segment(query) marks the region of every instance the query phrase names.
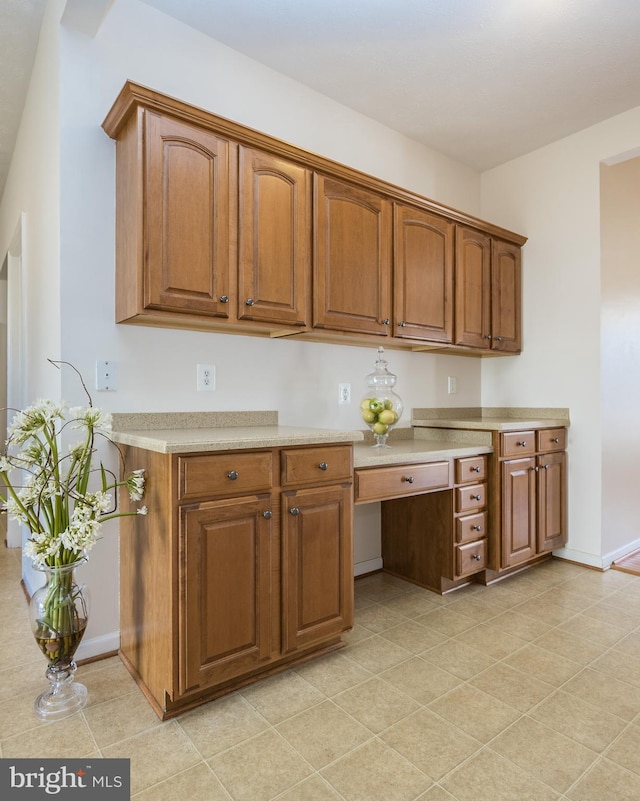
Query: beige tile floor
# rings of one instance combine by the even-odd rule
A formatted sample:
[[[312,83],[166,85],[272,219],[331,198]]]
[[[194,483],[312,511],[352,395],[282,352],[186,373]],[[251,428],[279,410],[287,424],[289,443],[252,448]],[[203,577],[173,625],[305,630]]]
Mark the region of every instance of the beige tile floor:
[[[640,797],[640,578],[614,571],[600,573],[556,560],[491,587],[474,586],[443,598],[380,573],[356,581],[356,624],[345,649],[263,681],[162,724],[116,657],[79,667],[78,675],[91,694],[86,709],[65,721],[43,724],[34,719],[32,703],[43,684],[44,661],[31,638],[19,576],[19,552],[0,549],[0,598],[4,624],[4,644],[0,651],[0,747],[2,757],[130,757],[133,797],[138,801],[271,801],[637,801]]]

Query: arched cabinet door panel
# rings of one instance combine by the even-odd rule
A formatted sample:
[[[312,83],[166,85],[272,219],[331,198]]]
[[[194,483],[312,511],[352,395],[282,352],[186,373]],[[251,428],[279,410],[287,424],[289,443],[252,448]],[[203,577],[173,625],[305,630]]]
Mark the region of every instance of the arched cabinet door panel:
[[[389,199],[375,193],[316,173],[314,179],[314,233],[313,272],[314,290],[313,327],[389,337],[391,321],[391,267],[392,205]]]
[[[227,141],[199,128],[146,112],[145,118],[144,308],[178,312],[207,314],[224,317],[228,316],[228,306],[219,299],[229,293],[230,255],[230,151],[235,148]]]
[[[239,160],[240,177],[239,186],[239,256],[237,313],[238,319],[298,326],[309,325],[311,250],[311,171],[292,162],[252,149],[240,147]]]
[[[453,276],[454,224],[445,219],[412,207],[396,203],[394,213],[394,311],[393,336],[412,339],[451,343],[453,336]]]

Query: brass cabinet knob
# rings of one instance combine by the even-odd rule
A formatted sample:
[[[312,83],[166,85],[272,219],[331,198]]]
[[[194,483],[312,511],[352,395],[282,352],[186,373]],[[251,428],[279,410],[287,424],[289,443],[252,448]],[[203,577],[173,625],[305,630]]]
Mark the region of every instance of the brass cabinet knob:
[[[321,462],[318,466],[320,470],[325,471],[328,469],[328,464],[325,462]]]
[[[272,517],[272,512],[268,510],[262,513],[264,518],[267,519],[271,519]]]
[[[479,531],[478,532],[482,530],[482,526],[480,525],[474,525],[476,526],[472,526],[472,530],[477,531]]]
[[[247,298],[245,302],[245,305],[249,306],[253,306],[255,302],[254,299],[250,298]]]
[[[297,507],[292,507],[289,511],[290,515],[294,516],[298,516],[300,512],[299,508]]]
[[[471,495],[471,499],[476,501],[480,501],[481,499],[481,495],[479,494],[475,494],[477,495]]]
[[[414,477],[412,476],[406,476],[408,477],[403,477],[403,479],[402,480],[406,482],[411,484],[414,483]]]
[[[229,298],[228,295],[222,295],[221,297],[220,295],[219,301],[222,303],[227,303],[229,302]]]
[[[239,473],[237,471],[233,470],[227,473],[227,477],[231,480],[235,480],[239,477]]]

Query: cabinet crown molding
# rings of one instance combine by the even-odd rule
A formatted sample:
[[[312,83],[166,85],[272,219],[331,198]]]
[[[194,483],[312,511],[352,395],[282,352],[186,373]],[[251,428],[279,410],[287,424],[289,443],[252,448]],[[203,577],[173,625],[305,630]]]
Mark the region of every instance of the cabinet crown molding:
[[[138,109],[144,109],[204,128],[210,132],[228,137],[245,146],[256,147],[275,155],[294,161],[310,169],[351,182],[358,186],[373,190],[394,201],[411,204],[459,224],[477,229],[489,235],[521,247],[526,243],[527,237],[496,225],[408,190],[270,136],[210,112],[131,81],[127,80],[102,124],[102,127],[109,137],[116,139],[131,115]]]

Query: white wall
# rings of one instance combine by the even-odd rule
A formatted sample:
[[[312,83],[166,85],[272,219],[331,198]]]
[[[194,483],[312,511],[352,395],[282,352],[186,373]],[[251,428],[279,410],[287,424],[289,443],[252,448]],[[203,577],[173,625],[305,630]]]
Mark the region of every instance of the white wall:
[[[489,406],[518,405],[569,407],[572,421],[569,433],[569,543],[561,554],[597,566],[608,565],[617,546],[606,529],[601,534],[602,496],[601,303],[600,236],[600,162],[640,146],[640,107],[491,170],[482,175],[482,216],[530,237],[523,251],[523,354],[517,359],[484,363],[482,373],[482,403]],[[629,425],[637,426],[637,417],[628,416]]]
[[[608,553],[629,550],[630,542],[640,549],[640,537],[635,500],[638,490],[637,474],[640,457],[640,427],[638,423],[638,404],[640,397],[640,246],[640,158],[634,158],[611,166],[601,165],[601,244],[602,266],[601,280],[602,298],[601,329],[602,443],[602,536]]]
[[[0,207],[0,258],[4,258],[12,246],[17,231],[20,238],[21,259],[10,261],[8,294],[15,304],[16,297],[24,305],[23,309],[11,308],[9,316],[12,326],[20,320],[24,329],[22,333],[15,330],[8,331],[15,355],[16,337],[20,337],[20,349],[24,362],[21,376],[12,364],[12,381],[20,381],[21,387],[7,386],[10,399],[21,397],[26,404],[42,397],[61,397],[61,379],[59,371],[47,363],[46,358],[60,359],[60,271],[59,248],[59,94],[58,85],[59,51],[58,21],[60,14],[60,3],[56,1],[50,3],[44,16],[39,43],[17,141]],[[33,570],[26,559],[22,575],[30,592],[42,583],[42,577]],[[19,535],[19,526],[13,522],[9,526],[11,539]],[[16,286],[16,268],[21,270],[20,288]]]
[[[130,79],[473,214],[479,213],[480,182],[478,173],[416,143],[300,85],[134,0],[116,0],[94,40],[68,27],[60,28],[60,177],[61,353],[93,384],[96,360],[109,359],[118,365],[118,391],[93,394],[94,404],[112,411],[279,409],[281,423],[362,429],[357,401],[365,392],[364,378],[373,368],[375,349],[195,332],[132,327],[114,324],[114,189],[115,144],[99,127],[125,81]],[[398,389],[407,410],[403,425],[409,425],[411,407],[447,404],[446,376],[458,377],[457,406],[477,405],[480,400],[480,360],[388,351],[389,366],[398,376]],[[85,573],[92,592],[92,614],[80,657],[102,652],[118,646],[117,561],[117,523],[95,547]],[[378,507],[356,512],[356,560],[367,566],[380,557]],[[199,394],[195,389],[195,365],[201,362],[216,364],[216,392]],[[74,374],[63,372],[63,396],[74,402],[83,400]],[[338,383],[351,383],[354,404],[338,407]]]
[[[28,334],[24,342],[24,356],[28,367],[24,390],[30,400],[40,397],[57,397],[60,393],[60,375],[46,363],[46,358],[60,358],[60,314],[59,195],[60,183],[58,82],[59,64],[58,22],[60,14],[60,1],[50,3],[44,16],[40,39],[17,141],[0,207],[0,260],[5,258],[18,227],[22,225],[22,264],[24,277],[22,290],[25,307],[25,321]]]

